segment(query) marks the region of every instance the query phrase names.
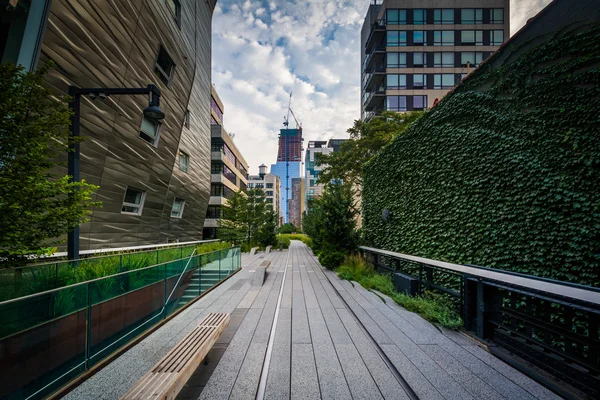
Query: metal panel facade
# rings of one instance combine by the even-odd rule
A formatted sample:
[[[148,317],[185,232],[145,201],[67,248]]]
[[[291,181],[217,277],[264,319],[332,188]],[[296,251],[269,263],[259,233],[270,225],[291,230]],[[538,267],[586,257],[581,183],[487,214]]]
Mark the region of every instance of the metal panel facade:
[[[100,187],[95,198],[103,203],[103,207],[94,211],[90,222],[80,227],[81,250],[201,239],[210,191],[210,111],[211,69],[211,18],[217,0],[200,1],[181,0],[180,20],[179,24],[165,1],[123,0],[109,0],[79,1],[53,0],[40,57],[40,64],[53,60],[56,65],[47,78],[48,84],[60,92],[66,93],[68,85],[83,87],[144,87],[153,82],[161,89],[161,107],[167,116],[161,123],[158,143],[155,147],[139,137],[143,110],[149,104],[146,96],[113,96],[103,100],[83,97],[81,107],[81,132],[86,138],[81,147],[81,178]],[[141,215],[122,214],[121,209],[127,186],[147,192]],[[175,67],[168,86],[153,72],[161,45],[174,61]],[[181,218],[171,218],[171,208],[176,197],[186,200]],[[189,154],[188,172],[179,170],[179,151]],[[189,128],[184,125],[184,115],[189,110]],[[66,168],[58,172],[66,175]]]

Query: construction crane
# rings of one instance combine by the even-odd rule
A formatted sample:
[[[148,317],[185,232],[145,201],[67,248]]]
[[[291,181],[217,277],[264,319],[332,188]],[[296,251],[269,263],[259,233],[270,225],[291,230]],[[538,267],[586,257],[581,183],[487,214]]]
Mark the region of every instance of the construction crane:
[[[286,199],[287,221],[290,221],[289,193],[290,188],[289,165],[289,151],[288,142],[290,134],[289,129],[289,119],[291,114],[294,119],[296,123],[296,130],[302,130],[302,124],[298,120],[291,108],[292,92],[290,92],[289,103],[288,102],[287,114],[284,118],[283,124],[286,130],[285,141],[285,147],[286,169],[286,181],[285,185],[286,195]]]

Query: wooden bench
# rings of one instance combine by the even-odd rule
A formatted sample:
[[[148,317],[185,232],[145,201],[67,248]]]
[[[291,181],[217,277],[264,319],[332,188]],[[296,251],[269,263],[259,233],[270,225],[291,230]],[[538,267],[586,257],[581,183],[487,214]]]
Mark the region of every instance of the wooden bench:
[[[166,400],[175,399],[178,394],[205,357],[223,331],[229,323],[230,319],[229,313],[209,313],[195,329],[186,336],[172,349],[123,396],[121,400],[136,400],[157,399]]]

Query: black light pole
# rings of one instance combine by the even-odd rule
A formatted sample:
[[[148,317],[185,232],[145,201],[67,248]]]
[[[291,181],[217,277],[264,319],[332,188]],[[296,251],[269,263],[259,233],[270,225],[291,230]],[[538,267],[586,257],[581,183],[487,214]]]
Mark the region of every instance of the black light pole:
[[[111,95],[149,95],[149,105],[144,111],[144,115],[148,118],[156,120],[161,120],[165,117],[164,113],[160,108],[160,89],[151,83],[145,88],[80,88],[73,86],[69,86],[68,93],[72,99],[69,105],[73,112],[71,119],[71,138],[78,138],[80,135],[80,103],[82,95],[88,95],[93,99],[99,97],[103,99]],[[70,177],[70,182],[80,182],[80,145],[78,141],[71,140],[69,144],[68,163],[68,174]],[[68,260],[79,259],[79,226],[76,226],[73,230],[68,233],[67,246]]]

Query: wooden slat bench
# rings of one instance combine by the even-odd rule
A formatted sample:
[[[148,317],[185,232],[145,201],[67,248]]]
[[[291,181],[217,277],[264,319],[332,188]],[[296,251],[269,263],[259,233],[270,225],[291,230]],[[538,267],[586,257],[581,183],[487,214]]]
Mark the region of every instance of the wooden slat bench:
[[[195,329],[186,336],[171,350],[126,393],[121,400],[138,400],[155,399],[166,400],[175,399],[178,394],[205,357],[223,331],[229,323],[230,319],[229,313],[209,313]]]

